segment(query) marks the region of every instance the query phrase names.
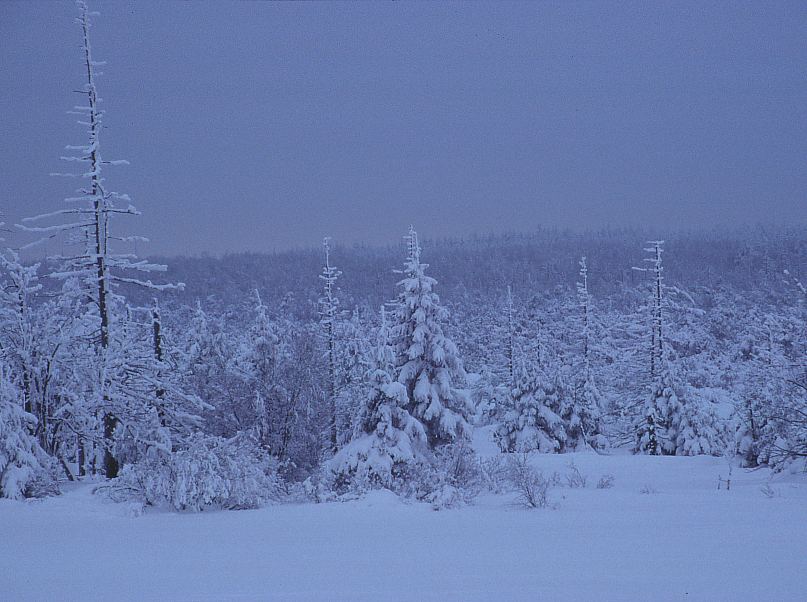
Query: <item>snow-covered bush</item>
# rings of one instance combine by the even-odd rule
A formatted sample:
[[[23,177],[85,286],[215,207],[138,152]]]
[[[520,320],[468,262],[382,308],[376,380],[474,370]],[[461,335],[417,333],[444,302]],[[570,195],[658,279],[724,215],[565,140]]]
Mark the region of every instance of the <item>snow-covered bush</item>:
[[[166,505],[178,511],[201,511],[208,508],[227,509],[240,509],[255,508],[278,499],[283,492],[275,461],[258,447],[251,438],[243,436],[227,439],[198,434],[191,437],[187,448],[170,454],[156,453],[137,463],[126,466],[112,487],[114,496],[141,499],[145,504],[157,506]]]
[[[566,481],[570,489],[571,488],[585,488],[588,480],[587,476],[582,474],[574,462],[570,462],[566,467],[570,470],[566,475]]]
[[[522,453],[511,456],[508,460],[511,483],[517,494],[517,502],[527,508],[545,508],[550,506],[549,493],[552,486],[552,480],[544,477],[542,473],[533,467],[528,453]]]
[[[422,466],[416,476],[417,486],[417,498],[431,504],[434,509],[454,508],[471,503],[482,490],[483,480],[479,459],[467,442],[443,445],[435,450],[433,462]]]
[[[502,455],[497,455],[489,458],[481,459],[479,464],[481,483],[484,489],[492,493],[498,494],[502,493],[507,486],[509,479],[509,469],[507,463]]]
[[[700,401],[695,398],[690,398],[685,405],[677,427],[675,455],[719,455],[724,453],[726,446],[724,434],[724,430],[720,425],[711,403],[705,400]]]
[[[596,489],[609,489],[613,487],[615,478],[614,475],[609,474],[605,474],[601,476],[596,485]]]
[[[388,448],[376,447],[384,442],[379,437],[365,436],[357,439],[345,448],[319,471],[307,480],[305,484],[308,496],[315,501],[348,500],[361,495],[372,489],[386,488],[403,497],[431,504],[434,509],[453,508],[471,503],[483,488],[497,489],[496,481],[502,478],[490,462],[487,473],[478,457],[466,442],[443,445],[431,452],[400,456],[393,462]]]

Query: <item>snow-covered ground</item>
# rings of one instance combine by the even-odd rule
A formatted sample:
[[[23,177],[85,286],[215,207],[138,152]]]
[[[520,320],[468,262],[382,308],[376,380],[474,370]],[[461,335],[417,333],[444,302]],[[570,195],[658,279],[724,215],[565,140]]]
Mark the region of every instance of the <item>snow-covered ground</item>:
[[[807,600],[807,481],[801,476],[781,476],[770,481],[768,495],[760,490],[769,483],[770,472],[733,469],[731,491],[717,490],[719,476],[727,477],[728,465],[724,459],[617,455],[575,454],[536,457],[535,462],[546,473],[566,474],[571,460],[589,480],[586,489],[555,488],[551,493],[556,509],[528,510],[513,505],[513,495],[483,495],[473,507],[435,512],[429,505],[404,503],[388,493],[377,492],[360,501],[322,504],[288,504],[251,511],[177,514],[154,511],[140,515],[129,505],[111,503],[91,494],[91,485],[69,486],[61,497],[31,502],[0,501],[0,597],[4,600],[661,600]],[[597,490],[594,484],[604,474],[614,475],[614,488]]]

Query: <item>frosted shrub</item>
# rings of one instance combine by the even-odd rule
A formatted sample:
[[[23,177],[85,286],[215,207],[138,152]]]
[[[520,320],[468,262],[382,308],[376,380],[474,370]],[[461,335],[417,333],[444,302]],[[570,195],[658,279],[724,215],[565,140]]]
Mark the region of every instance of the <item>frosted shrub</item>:
[[[547,508],[550,504],[548,495],[553,483],[544,477],[542,473],[534,468],[529,462],[530,458],[527,453],[515,455],[509,459],[510,481],[516,492],[518,503],[528,508]]]
[[[316,501],[353,499],[371,489],[386,488],[403,497],[429,503],[435,510],[458,507],[471,503],[485,485],[486,481],[479,459],[466,442],[440,446],[429,456],[423,455],[419,459],[396,464],[390,474],[390,480],[382,484],[373,473],[366,473],[361,479],[354,475],[349,481],[343,482],[344,473],[323,471],[314,475],[305,482],[309,496]]]
[[[587,476],[583,475],[574,462],[570,462],[567,466],[570,472],[566,476],[567,485],[571,488],[585,488],[587,484]]]
[[[422,455],[419,459],[396,463],[389,473],[390,479],[382,483],[377,478],[378,472],[353,474],[347,481],[343,472],[320,471],[306,481],[308,496],[317,501],[353,499],[369,490],[384,487],[403,497],[429,503],[435,510],[458,507],[471,503],[484,486],[485,480],[479,459],[467,443],[441,445],[430,455]]]
[[[612,474],[606,474],[601,476],[596,485],[596,489],[609,489],[613,487],[615,478]]]
[[[419,498],[432,504],[435,509],[458,507],[470,503],[481,491],[483,479],[478,458],[469,445],[464,442],[442,446],[436,449],[433,463],[427,468],[421,472],[421,477],[426,479],[421,485],[421,494]]]
[[[771,487],[769,483],[760,488],[762,494],[769,499],[771,499],[777,496],[777,492]]]
[[[148,505],[167,505],[178,511],[201,511],[207,508],[234,509],[256,508],[280,497],[282,489],[275,462],[247,437],[242,436],[226,439],[198,434],[191,438],[187,448],[169,455],[155,454],[145,460],[126,467],[113,487],[118,497],[135,497],[141,499]]]
[[[502,456],[494,456],[480,461],[479,465],[481,481],[482,486],[489,492],[498,494],[503,492],[507,485],[509,480],[508,467]]]

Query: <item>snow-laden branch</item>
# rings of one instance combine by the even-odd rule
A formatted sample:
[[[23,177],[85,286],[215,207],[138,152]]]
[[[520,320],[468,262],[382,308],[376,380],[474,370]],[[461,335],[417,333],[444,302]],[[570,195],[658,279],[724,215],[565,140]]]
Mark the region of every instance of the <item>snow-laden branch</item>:
[[[159,291],[172,290],[184,290],[185,284],[183,283],[178,283],[156,284],[148,280],[145,281],[133,278],[129,278],[120,276],[111,276],[110,279],[114,282],[125,284],[131,284],[145,288]]]

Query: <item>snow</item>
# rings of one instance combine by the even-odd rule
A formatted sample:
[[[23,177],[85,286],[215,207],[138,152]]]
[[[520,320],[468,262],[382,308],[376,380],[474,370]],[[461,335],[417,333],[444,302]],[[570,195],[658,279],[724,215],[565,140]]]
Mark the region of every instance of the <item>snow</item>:
[[[110,502],[91,494],[93,484],[72,485],[63,496],[32,502],[0,500],[0,579],[6,600],[78,599],[85,600],[497,600],[636,600],[804,600],[807,589],[807,482],[803,475],[781,475],[771,479],[770,471],[733,469],[731,490],[717,489],[718,477],[728,477],[728,463],[722,458],[636,456],[615,452],[613,456],[585,453],[536,455],[533,463],[545,473],[565,475],[572,460],[589,481],[585,490],[558,486],[549,493],[555,509],[527,510],[513,505],[514,494],[484,495],[473,506],[436,512],[429,505],[405,502],[386,491],[374,492],[359,500],[341,503],[276,505],[257,510],[187,514],[147,511],[141,514],[135,506]],[[476,432],[475,446],[482,455],[497,454],[487,428]],[[614,474],[614,488],[598,490],[594,485],[603,474]],[[772,498],[760,490],[769,483]]]

